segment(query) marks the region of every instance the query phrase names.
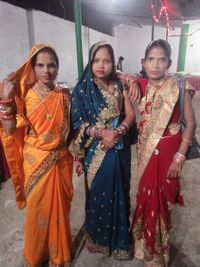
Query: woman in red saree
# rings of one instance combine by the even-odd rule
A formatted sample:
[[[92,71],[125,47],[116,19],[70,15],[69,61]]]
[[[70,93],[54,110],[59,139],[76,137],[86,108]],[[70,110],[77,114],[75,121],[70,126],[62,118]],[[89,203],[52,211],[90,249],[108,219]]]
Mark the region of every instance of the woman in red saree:
[[[47,45],[40,44],[33,47],[28,58],[19,70],[9,75],[3,82],[1,90],[0,109],[0,118],[2,127],[0,132],[9,166],[16,194],[16,200],[19,208],[26,207],[24,261],[24,266],[35,267],[39,267],[45,259],[49,259],[49,266],[63,267],[68,265],[70,261],[71,244],[72,245],[69,222],[69,217],[70,205],[73,193],[72,178],[72,174],[73,162],[72,157],[66,146],[66,142],[68,137],[70,124],[69,120],[70,98],[69,93],[54,84],[59,64],[55,49]]]
[[[175,203],[183,204],[183,200],[180,194],[180,185],[179,180],[186,153],[191,142],[195,129],[195,118],[188,91],[185,93],[184,106],[184,115],[187,127],[181,134],[180,127],[179,89],[176,77],[168,77],[165,74],[171,63],[170,57],[171,53],[170,45],[164,40],[157,40],[149,44],[146,50],[143,66],[148,79],[148,84],[142,88],[141,93],[142,97],[140,105],[141,119],[139,126],[138,155],[138,170],[140,178],[137,195],[136,209],[133,217],[132,230],[134,245],[134,254],[136,258],[143,259],[145,267],[167,267],[169,262],[169,230],[171,226],[171,208]]]

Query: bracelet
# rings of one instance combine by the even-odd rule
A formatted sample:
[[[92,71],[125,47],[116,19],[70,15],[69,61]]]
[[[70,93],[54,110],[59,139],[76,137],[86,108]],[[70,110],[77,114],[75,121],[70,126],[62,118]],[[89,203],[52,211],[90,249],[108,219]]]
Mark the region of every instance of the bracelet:
[[[178,164],[183,165],[186,159],[186,157],[182,154],[180,152],[176,152],[174,155],[173,160],[178,163]]]
[[[187,139],[182,136],[182,140],[190,144],[192,143],[192,140]]]
[[[173,160],[177,163],[181,165],[184,164],[179,160],[174,158]]]
[[[0,104],[11,104],[13,102],[13,98],[9,98],[8,100],[4,100],[0,99]]]
[[[102,130],[103,132],[104,128],[102,128],[94,126],[90,126],[88,127],[87,127],[85,132],[88,136],[95,137],[99,139],[103,138],[102,137]]]
[[[13,106],[5,106],[0,104],[0,113],[5,113],[3,114],[8,113],[13,113]]]
[[[123,136],[127,134],[128,130],[128,125],[123,123],[121,123],[118,127],[113,129],[113,130],[117,131],[117,132],[119,136]]]
[[[102,137],[102,133],[104,129],[105,128],[97,128],[95,132],[95,137],[99,138],[100,140]]]
[[[14,117],[14,114],[10,115],[2,115],[2,113],[0,113],[0,119],[7,120],[14,119],[15,115]]]
[[[129,125],[127,123],[124,122],[120,124],[122,125],[126,128],[127,132],[129,129]]]

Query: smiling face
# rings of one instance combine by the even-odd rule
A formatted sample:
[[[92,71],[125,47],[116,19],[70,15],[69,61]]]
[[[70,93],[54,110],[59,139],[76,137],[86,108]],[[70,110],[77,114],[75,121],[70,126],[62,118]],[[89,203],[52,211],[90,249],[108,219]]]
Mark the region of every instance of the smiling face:
[[[152,47],[149,51],[143,63],[143,66],[148,79],[153,82],[158,82],[163,79],[164,76],[169,67],[169,60],[164,49],[158,46],[159,47]]]
[[[57,75],[58,67],[56,63],[55,59],[52,53],[46,52],[39,52],[37,55],[35,64],[34,68],[37,80],[45,85],[50,87],[53,85]]]
[[[94,76],[98,79],[103,80],[107,80],[110,75],[112,72],[113,68],[113,64],[112,59],[107,47],[101,47],[103,48],[99,48],[95,54],[92,62],[92,72]]]

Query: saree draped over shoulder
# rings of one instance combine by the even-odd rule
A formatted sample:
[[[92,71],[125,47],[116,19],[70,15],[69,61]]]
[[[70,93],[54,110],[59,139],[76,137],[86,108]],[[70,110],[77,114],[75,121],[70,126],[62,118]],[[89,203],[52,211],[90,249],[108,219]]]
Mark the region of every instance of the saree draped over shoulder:
[[[129,211],[130,207],[129,200],[130,178],[130,146],[129,141],[126,137],[118,143],[113,149],[107,150],[102,150],[100,146],[100,140],[86,135],[85,131],[88,126],[93,126],[106,127],[110,129],[118,126],[120,118],[122,106],[122,93],[117,83],[113,82],[113,92],[112,94],[105,90],[102,85],[95,82],[92,77],[89,63],[81,79],[75,88],[72,95],[72,121],[73,127],[76,132],[76,136],[70,146],[70,150],[74,156],[80,156],[84,157],[84,166],[88,187],[88,193],[86,199],[86,220],[85,224],[87,240],[87,247],[92,252],[101,252],[107,255],[112,255],[117,258],[124,259],[130,256],[131,247],[129,229]]]
[[[183,204],[183,200],[179,193],[180,189],[179,177],[172,179],[167,179],[167,171],[173,159],[174,154],[177,152],[181,142],[180,121],[180,110],[178,101],[179,91],[177,80],[175,77],[169,77],[160,88],[153,87],[149,83],[146,87],[146,91],[142,99],[140,107],[141,117],[139,128],[138,153],[138,164],[140,180],[137,195],[137,200],[135,213],[133,218],[132,231],[134,242],[134,251],[135,257],[152,262],[154,267],[163,267],[168,266],[169,254],[169,231],[171,224],[171,208],[176,203]]]
[[[71,247],[72,243],[71,238],[69,222],[69,217],[70,205],[73,193],[72,179],[73,159],[70,152],[66,147],[66,140],[68,136],[70,125],[70,97],[69,93],[64,93],[61,88],[57,88],[51,92],[42,100],[38,98],[33,86],[27,84],[25,78],[30,78],[31,74],[31,69],[27,70],[29,62],[19,71],[25,74],[20,74],[22,86],[18,88],[16,103],[18,103],[17,126],[16,134],[7,137],[1,129],[2,137],[8,162],[10,169],[16,194],[16,198],[19,208],[26,206],[25,231],[25,240],[24,255],[25,259],[24,266],[33,267],[39,267],[44,260],[49,259],[49,264],[56,267],[67,266],[70,261]],[[39,51],[43,46],[35,50]]]

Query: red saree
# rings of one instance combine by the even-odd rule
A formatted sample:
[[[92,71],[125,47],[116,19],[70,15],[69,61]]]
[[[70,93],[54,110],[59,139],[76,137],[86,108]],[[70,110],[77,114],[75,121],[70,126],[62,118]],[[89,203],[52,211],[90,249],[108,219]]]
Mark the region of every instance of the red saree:
[[[177,152],[181,142],[181,138],[179,118],[180,112],[177,102],[179,93],[176,78],[168,78],[160,89],[147,85],[147,90],[142,100],[140,108],[141,114],[141,120],[139,128],[138,155],[138,163],[140,179],[137,195],[137,200],[135,213],[133,218],[132,231],[134,242],[134,254],[136,258],[151,262],[153,267],[166,267],[169,259],[169,230],[171,226],[171,208],[176,203],[183,204],[183,200],[179,193],[180,189],[179,176],[175,179],[166,179],[168,169],[173,159],[174,154]]]

